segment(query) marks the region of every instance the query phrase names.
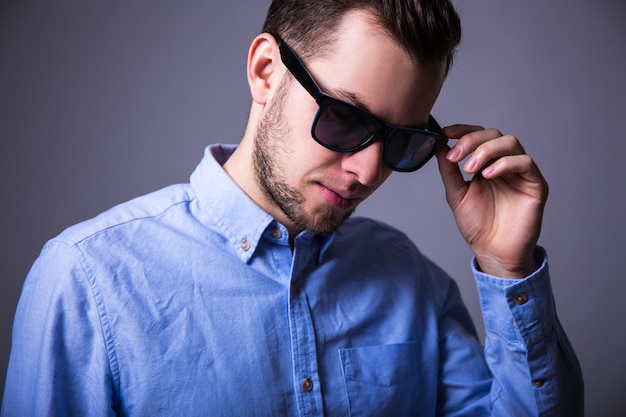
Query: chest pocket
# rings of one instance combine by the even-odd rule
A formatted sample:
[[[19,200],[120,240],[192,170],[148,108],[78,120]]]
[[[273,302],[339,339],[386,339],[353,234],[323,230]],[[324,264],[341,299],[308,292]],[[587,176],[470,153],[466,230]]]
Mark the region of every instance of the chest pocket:
[[[419,368],[420,358],[419,345],[413,341],[405,343],[345,349],[340,349],[339,353],[344,376],[351,417],[370,416],[395,416],[414,415],[418,413],[420,388],[419,383]]]

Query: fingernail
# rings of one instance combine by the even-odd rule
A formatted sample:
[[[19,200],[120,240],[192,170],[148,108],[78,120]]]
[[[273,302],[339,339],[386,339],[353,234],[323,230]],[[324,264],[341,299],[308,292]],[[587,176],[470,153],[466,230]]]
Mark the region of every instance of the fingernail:
[[[447,159],[451,161],[456,161],[459,157],[461,153],[461,150],[456,147],[454,147],[448,152],[447,157]]]
[[[476,161],[472,156],[466,163],[464,167],[465,170],[468,171],[473,171],[476,165]]]
[[[489,166],[483,170],[482,173],[483,176],[488,176],[494,172],[495,170],[496,169],[492,166]]]

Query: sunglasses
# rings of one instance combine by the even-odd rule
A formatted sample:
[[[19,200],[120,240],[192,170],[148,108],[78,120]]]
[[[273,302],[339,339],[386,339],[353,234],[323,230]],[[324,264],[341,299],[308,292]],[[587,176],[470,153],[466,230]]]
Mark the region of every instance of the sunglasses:
[[[332,97],[323,92],[296,54],[280,36],[272,34],[278,43],[282,61],[286,67],[307,92],[314,98],[319,107],[312,124],[311,131],[312,136],[319,144],[333,151],[345,153],[360,151],[380,137],[384,138],[383,153],[383,161],[392,171],[409,172],[419,169],[443,147],[447,144],[448,138],[442,134],[441,128],[432,116],[429,116],[429,129],[423,129],[406,127],[387,124],[365,110],[347,102]]]

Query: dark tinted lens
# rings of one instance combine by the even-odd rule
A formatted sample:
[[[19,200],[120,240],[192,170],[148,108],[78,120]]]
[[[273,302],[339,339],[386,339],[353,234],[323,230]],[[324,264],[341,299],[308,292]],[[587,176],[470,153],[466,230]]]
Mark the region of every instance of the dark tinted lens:
[[[437,141],[435,137],[426,133],[397,130],[387,139],[385,150],[385,162],[394,169],[401,170],[412,170],[418,168],[432,156],[437,145]]]
[[[355,148],[369,140],[376,130],[376,124],[374,120],[365,113],[350,105],[334,100],[327,104],[325,103],[321,105],[314,124],[313,134],[317,140],[322,142],[326,145],[337,150],[346,150]]]

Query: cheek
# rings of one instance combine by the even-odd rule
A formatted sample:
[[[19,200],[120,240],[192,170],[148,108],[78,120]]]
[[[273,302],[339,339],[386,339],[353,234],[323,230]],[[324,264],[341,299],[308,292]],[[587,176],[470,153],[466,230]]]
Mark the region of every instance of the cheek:
[[[287,133],[289,137],[283,138],[283,142],[288,148],[287,160],[283,161],[284,171],[292,187],[297,182],[307,182],[307,178],[320,177],[320,171],[324,169],[324,175],[328,175],[341,167],[341,160],[344,154],[338,153],[330,150],[316,142],[311,133],[312,124],[319,107],[312,97],[301,87],[297,86],[292,89],[286,101],[283,116],[288,126]],[[388,177],[391,171],[384,167],[387,171],[383,177]]]
[[[322,146],[316,142],[311,133],[312,124],[318,109],[317,103],[312,98],[303,88],[296,88],[290,96],[286,103],[284,115],[289,127],[289,133],[290,137],[287,139],[290,144],[291,151],[301,164],[310,164],[316,161],[322,161],[328,158],[327,153],[336,154]]]
[[[285,109],[285,115],[296,133],[304,138],[310,138],[311,134],[310,134],[312,123],[318,109],[318,105],[306,90],[294,81],[292,82],[293,88],[291,88],[290,93],[287,98]]]

